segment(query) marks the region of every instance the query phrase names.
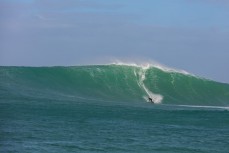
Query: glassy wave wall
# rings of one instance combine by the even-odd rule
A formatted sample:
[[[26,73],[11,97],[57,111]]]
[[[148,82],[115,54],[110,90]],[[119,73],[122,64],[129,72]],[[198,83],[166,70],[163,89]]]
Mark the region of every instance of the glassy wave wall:
[[[156,105],[157,104],[195,105],[206,106],[229,106],[229,85],[198,77],[184,72],[150,65],[146,66],[120,65],[111,64],[111,65],[76,66],[64,67],[0,67],[0,95],[2,99],[17,98],[27,98],[70,99],[81,99],[94,100],[108,102],[124,102],[128,103],[135,102],[146,102],[150,96]]]

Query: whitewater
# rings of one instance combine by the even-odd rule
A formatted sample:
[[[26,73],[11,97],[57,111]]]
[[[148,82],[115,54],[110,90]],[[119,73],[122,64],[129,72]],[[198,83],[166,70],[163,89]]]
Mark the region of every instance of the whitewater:
[[[229,148],[229,128],[229,84],[218,82],[194,75],[185,71],[171,68],[157,64],[130,64],[118,62],[110,64],[100,65],[39,67],[0,66],[0,152],[139,152],[170,152],[174,153],[183,152],[228,152]],[[150,96],[154,103],[147,101]]]

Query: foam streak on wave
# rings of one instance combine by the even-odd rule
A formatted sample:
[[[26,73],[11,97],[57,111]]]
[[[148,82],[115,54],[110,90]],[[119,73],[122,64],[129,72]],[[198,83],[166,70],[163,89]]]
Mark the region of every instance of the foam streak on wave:
[[[149,68],[144,68],[146,69],[141,69],[138,74],[140,78],[139,78],[138,82],[137,82],[140,88],[144,90],[147,95],[148,96],[144,95],[143,98],[147,101],[148,101],[148,97],[152,98],[153,102],[158,104],[159,102],[160,104],[163,99],[163,96],[159,94],[156,94],[152,92],[146,87],[144,83],[146,70]]]

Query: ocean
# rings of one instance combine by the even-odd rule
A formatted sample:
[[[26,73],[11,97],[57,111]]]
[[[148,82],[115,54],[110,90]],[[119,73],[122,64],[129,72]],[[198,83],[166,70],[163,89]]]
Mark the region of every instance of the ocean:
[[[57,67],[26,67],[0,66],[0,152],[5,153],[38,153],[42,152],[55,153],[68,153],[72,152],[93,153],[102,152],[153,153],[229,153],[229,84],[222,83],[196,76],[187,72],[155,65],[140,66],[136,65],[111,64],[109,65],[98,65]],[[148,101],[148,97],[152,98],[153,103]]]

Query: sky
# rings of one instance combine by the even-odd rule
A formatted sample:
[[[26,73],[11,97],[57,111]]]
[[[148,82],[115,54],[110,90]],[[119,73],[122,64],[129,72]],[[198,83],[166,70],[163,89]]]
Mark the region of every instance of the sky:
[[[122,61],[135,62],[156,61],[165,65],[179,69],[185,70],[196,75],[222,82],[229,83],[229,41],[229,0],[0,0],[0,66],[62,66],[75,65],[102,64],[112,62],[118,60]]]

